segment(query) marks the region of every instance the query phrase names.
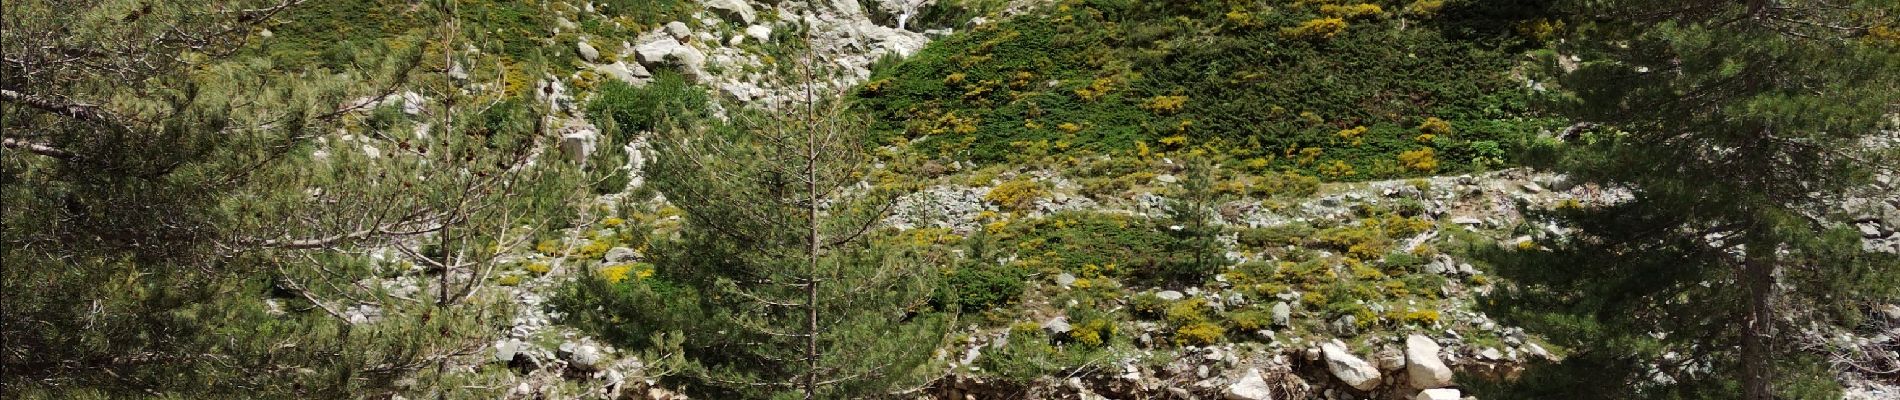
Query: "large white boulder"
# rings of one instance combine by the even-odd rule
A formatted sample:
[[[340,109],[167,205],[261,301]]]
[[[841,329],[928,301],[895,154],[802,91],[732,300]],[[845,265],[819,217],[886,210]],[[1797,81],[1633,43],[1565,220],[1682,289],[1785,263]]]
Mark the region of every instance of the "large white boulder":
[[[1379,385],[1382,377],[1381,373],[1373,365],[1351,353],[1343,342],[1336,339],[1321,345],[1321,349],[1328,368],[1335,376],[1350,386],[1363,391],[1374,389]]]
[[[1250,369],[1241,379],[1229,386],[1225,392],[1225,400],[1271,400],[1271,388],[1262,376],[1258,369]]]
[[[751,24],[757,19],[756,12],[745,0],[706,0],[702,3],[705,7],[729,22],[744,24]]]
[[[1439,356],[1440,346],[1430,338],[1415,334],[1407,336],[1405,349],[1406,369],[1411,387],[1422,389],[1440,388],[1449,385],[1453,377],[1453,373],[1442,361]]]
[[[667,66],[676,66],[685,74],[697,80],[705,77],[704,66],[707,57],[703,52],[676,39],[660,35],[650,34],[642,37],[642,42],[634,48],[636,60],[647,68],[657,69]]]
[[[773,30],[771,27],[764,25],[752,25],[745,28],[744,31],[745,36],[749,36],[755,40],[762,43],[770,41]]]

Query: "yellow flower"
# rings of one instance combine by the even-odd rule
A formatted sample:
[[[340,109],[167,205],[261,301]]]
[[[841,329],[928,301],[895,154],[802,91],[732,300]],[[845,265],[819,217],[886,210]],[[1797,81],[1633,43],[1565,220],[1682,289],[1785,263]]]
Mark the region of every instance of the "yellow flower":
[[[610,283],[618,283],[624,281],[632,270],[632,266],[627,264],[618,264],[601,268],[598,272],[600,277]]]

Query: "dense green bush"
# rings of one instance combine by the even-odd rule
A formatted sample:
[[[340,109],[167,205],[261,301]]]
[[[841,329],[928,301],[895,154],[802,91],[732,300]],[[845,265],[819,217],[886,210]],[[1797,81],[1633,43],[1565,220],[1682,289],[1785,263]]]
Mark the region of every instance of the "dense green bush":
[[[652,131],[670,124],[688,124],[709,116],[708,106],[712,100],[703,88],[696,86],[676,72],[663,71],[655,74],[653,81],[644,86],[636,87],[617,80],[609,80],[602,85],[596,95],[585,107],[591,122],[603,129],[618,143],[627,143],[633,135]]]
[[[1286,38],[1281,31],[1321,16],[1320,6],[1298,3],[1275,8],[1232,7],[1221,1],[1124,3],[1099,1],[1065,3],[1046,13],[1029,14],[937,42],[904,63],[879,73],[857,93],[865,110],[877,116],[876,133],[890,141],[918,140],[921,151],[985,162],[1008,161],[1017,142],[1060,141],[1089,152],[1143,149],[1172,137],[1178,151],[1224,142],[1239,146],[1244,158],[1260,157],[1275,167],[1327,173],[1332,179],[1361,179],[1478,169],[1507,162],[1504,151],[1548,122],[1527,118],[1532,92],[1509,76],[1518,39],[1506,33],[1446,35],[1439,29],[1462,21],[1390,17],[1406,6],[1398,3],[1354,11],[1339,32],[1312,38]],[[1401,167],[1399,153],[1427,147],[1437,148],[1436,165],[1423,171]]]

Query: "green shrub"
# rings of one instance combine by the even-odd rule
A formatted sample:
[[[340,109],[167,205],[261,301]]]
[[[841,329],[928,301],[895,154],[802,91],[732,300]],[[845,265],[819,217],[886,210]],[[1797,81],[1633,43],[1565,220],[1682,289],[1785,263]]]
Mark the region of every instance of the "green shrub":
[[[1271,313],[1267,311],[1254,308],[1234,312],[1229,315],[1229,320],[1236,329],[1248,332],[1271,328],[1273,320]]]
[[[1016,299],[1023,292],[1029,272],[1015,265],[998,265],[991,263],[973,262],[950,271],[938,293],[939,302],[956,309],[966,312],[982,311],[1008,304]]]
[[[591,122],[611,134],[614,143],[629,143],[632,136],[641,132],[654,131],[670,124],[689,124],[707,117],[710,96],[703,89],[692,83],[676,72],[664,71],[655,74],[653,81],[642,87],[634,87],[618,80],[608,80],[585,107]]]

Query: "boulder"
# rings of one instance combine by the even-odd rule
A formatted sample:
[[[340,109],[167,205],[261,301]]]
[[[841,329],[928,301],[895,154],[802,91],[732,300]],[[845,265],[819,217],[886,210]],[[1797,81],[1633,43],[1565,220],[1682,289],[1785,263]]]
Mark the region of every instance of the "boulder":
[[[1458,389],[1428,389],[1420,392],[1413,400],[1461,400],[1462,394]]]
[[[1042,324],[1042,328],[1053,334],[1059,335],[1064,334],[1072,330],[1071,326],[1066,319],[1066,317],[1060,317],[1060,316],[1051,319]]]
[[[706,61],[706,57],[704,53],[694,47],[688,46],[675,39],[656,36],[644,37],[641,44],[634,48],[636,60],[648,68],[660,68],[668,66],[675,66],[688,76],[696,80],[705,78],[704,65]]]
[[[1415,388],[1424,389],[1440,388],[1450,384],[1454,373],[1443,363],[1439,356],[1440,346],[1433,340],[1422,335],[1415,334],[1407,336],[1405,353],[1406,369],[1410,385]]]
[[[1362,391],[1368,391],[1377,387],[1380,383],[1382,375],[1373,365],[1351,353],[1343,342],[1335,339],[1321,345],[1321,349],[1328,368],[1333,375],[1350,386]]]
[[[1284,302],[1277,302],[1272,307],[1271,311],[1273,324],[1277,326],[1290,326],[1290,306]]]
[[[763,25],[754,25],[744,28],[744,34],[759,42],[769,42],[773,31],[771,27]]]
[[[495,348],[495,362],[506,363],[512,361],[515,357],[522,343],[519,339],[504,339],[496,342],[494,346]]]
[[[679,21],[674,21],[666,24],[664,27],[665,32],[677,41],[683,42],[689,40],[692,35],[691,29],[685,24]]]
[[[570,366],[581,371],[592,371],[598,368],[603,357],[600,350],[595,346],[591,344],[577,346],[568,359]]]
[[[617,61],[610,64],[598,64],[593,66],[594,70],[601,75],[614,78],[630,85],[639,86],[647,83],[652,74],[644,67],[637,63],[629,64],[623,61]]]
[[[1228,400],[1271,400],[1271,388],[1262,376],[1258,369],[1249,369],[1245,375],[1226,389],[1224,398]]]
[[[570,161],[579,164],[584,164],[595,150],[599,137],[598,133],[590,128],[577,128],[565,132],[561,137],[559,148]]]
[[[1381,350],[1375,354],[1375,360],[1378,368],[1382,371],[1394,371],[1403,368],[1408,364],[1404,353],[1395,348],[1388,347]]]
[[[741,24],[752,24],[757,18],[756,12],[745,0],[706,0],[702,3],[706,8],[712,11],[726,21]]]
[[[599,51],[585,41],[579,41],[577,44],[577,52],[586,62],[596,62],[599,58]]]
[[[609,249],[605,254],[604,261],[610,263],[630,262],[637,258],[637,254],[633,249],[622,246]]]

